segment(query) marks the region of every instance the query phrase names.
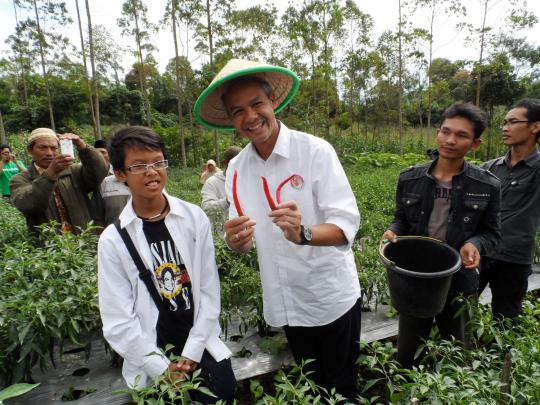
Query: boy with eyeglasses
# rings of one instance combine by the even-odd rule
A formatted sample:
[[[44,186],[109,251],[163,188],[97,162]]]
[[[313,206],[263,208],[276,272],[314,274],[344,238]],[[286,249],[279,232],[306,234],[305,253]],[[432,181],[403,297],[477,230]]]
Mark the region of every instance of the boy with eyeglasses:
[[[482,262],[480,278],[480,293],[489,283],[492,293],[492,312],[496,318],[514,318],[522,313],[522,302],[526,294],[535,245],[535,238],[540,222],[540,154],[537,149],[537,143],[540,132],[540,99],[522,99],[506,115],[502,125],[503,143],[509,147],[508,152],[503,156],[485,163],[483,167],[489,170],[501,180],[502,186],[501,220],[502,228],[502,241],[496,248],[490,251]]]
[[[173,385],[184,379],[186,374],[201,368],[202,385],[214,393],[218,398],[212,398],[200,392],[193,392],[190,399],[205,403],[213,403],[220,399],[228,403],[233,402],[236,383],[229,358],[231,353],[219,337],[220,290],[209,220],[199,207],[168,195],[165,190],[168,162],[164,142],[150,128],[134,126],[120,130],[111,140],[109,150],[111,162],[118,180],[127,184],[131,192],[131,198],[115,223],[106,228],[100,238],[98,248],[98,261],[99,303],[104,336],[114,350],[124,358],[123,375],[129,386],[143,386],[151,383],[154,378],[164,374]],[[183,359],[172,363],[159,349],[165,350],[167,345],[173,345],[172,353]]]

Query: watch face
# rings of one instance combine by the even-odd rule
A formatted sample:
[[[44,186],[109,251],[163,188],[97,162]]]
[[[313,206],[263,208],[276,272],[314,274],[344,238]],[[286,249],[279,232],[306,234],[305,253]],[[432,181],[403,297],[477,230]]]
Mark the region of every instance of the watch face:
[[[303,229],[304,237],[307,242],[311,242],[312,238],[312,232],[310,228],[308,227],[304,227]]]

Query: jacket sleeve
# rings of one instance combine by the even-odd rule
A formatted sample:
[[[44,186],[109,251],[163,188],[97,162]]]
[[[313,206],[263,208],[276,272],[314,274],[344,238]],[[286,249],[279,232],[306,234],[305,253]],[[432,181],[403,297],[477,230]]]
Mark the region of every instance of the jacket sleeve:
[[[219,332],[219,328],[218,319],[220,311],[220,290],[219,279],[215,259],[214,248],[209,220],[201,210],[197,235],[197,244],[193,258],[193,263],[199,263],[201,268],[193,270],[199,272],[200,282],[200,304],[194,322],[183,350],[182,355],[196,362],[200,362],[207,342],[211,336]]]
[[[120,257],[129,257],[129,253],[119,237],[114,239],[112,232],[118,232],[111,226],[101,235],[98,246],[98,280],[99,306],[103,327],[103,333],[105,338],[116,352],[138,368],[143,370],[147,375],[153,378],[165,372],[170,362],[160,351],[156,343],[149,338],[152,334],[144,332],[138,315],[135,310],[136,293],[133,288]],[[150,301],[148,305],[154,305]]]
[[[108,175],[108,168],[106,162],[99,152],[90,146],[88,146],[79,152],[79,157],[81,161],[81,165],[73,166],[72,171],[73,175],[76,176],[81,188],[84,192],[88,193],[98,188],[103,180]]]
[[[500,216],[501,194],[500,184],[498,181],[496,186],[493,186],[493,190],[488,205],[475,234],[464,243],[474,243],[481,255],[483,255],[492,250],[501,240],[501,221]]]
[[[219,198],[219,194],[215,184],[209,179],[205,183],[202,188],[201,192],[202,196],[202,200],[201,207],[206,212],[225,211],[228,207],[228,202],[226,197]]]
[[[12,177],[10,183],[10,190],[13,203],[17,209],[26,215],[38,215],[42,213],[47,209],[53,193],[54,188],[56,184],[56,180],[51,179],[45,175],[41,175],[32,180],[29,176],[27,171],[23,173],[19,173]]]
[[[394,217],[388,229],[392,231],[397,235],[406,235],[410,229],[410,225],[407,220],[404,207],[402,200],[403,190],[403,183],[401,179],[398,182],[396,193],[396,199],[394,213]]]

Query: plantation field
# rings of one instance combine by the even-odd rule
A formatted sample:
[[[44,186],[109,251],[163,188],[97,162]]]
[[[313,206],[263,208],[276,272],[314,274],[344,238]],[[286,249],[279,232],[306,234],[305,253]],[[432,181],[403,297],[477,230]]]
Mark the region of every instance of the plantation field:
[[[33,368],[37,366],[44,368],[52,367],[53,354],[63,353],[64,344],[85,346],[87,336],[101,328],[97,304],[96,261],[96,237],[91,229],[79,236],[69,235],[59,236],[47,228],[41,241],[28,240],[22,216],[12,207],[0,200],[0,387],[21,381],[31,381]],[[527,302],[525,315],[514,329],[496,324],[488,311],[481,307],[473,317],[478,350],[466,351],[452,341],[442,344],[435,340],[427,343],[431,353],[418,370],[400,370],[394,359],[395,349],[390,341],[362,345],[360,384],[364,388],[362,403],[408,403],[413,396],[426,404],[471,404],[493,404],[500,400],[501,370],[505,360],[511,363],[508,403],[525,404],[540,403],[540,301],[531,294]],[[400,169],[424,159],[421,155],[407,154],[402,157],[387,153],[345,154],[343,161],[361,212],[362,222],[354,247],[363,294],[362,305],[365,310],[375,310],[379,304],[388,302],[385,272],[377,256],[377,242],[390,220],[394,204],[395,186]],[[216,258],[220,273],[222,293],[221,325],[225,336],[241,334],[254,327],[262,337],[270,331],[262,317],[262,300],[255,253],[242,256],[231,253],[219,236],[215,234]],[[271,377],[254,379],[240,386],[240,403],[283,404],[293,402],[312,404],[318,401],[305,389],[310,383],[296,367],[276,374],[277,382],[273,385]],[[198,170],[171,168],[167,190],[171,194],[196,204],[200,204],[200,188]],[[134,394],[143,404],[152,391]],[[159,391],[168,389],[165,384],[154,389]],[[279,350],[279,343],[272,350]]]

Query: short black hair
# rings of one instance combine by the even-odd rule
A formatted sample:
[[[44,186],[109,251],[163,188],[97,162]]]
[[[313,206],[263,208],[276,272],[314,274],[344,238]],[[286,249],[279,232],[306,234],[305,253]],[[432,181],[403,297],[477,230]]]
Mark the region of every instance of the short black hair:
[[[105,140],[103,139],[99,139],[94,142],[94,148],[102,148],[106,149],[107,148],[107,144]]]
[[[0,147],[0,151],[6,148],[8,148],[10,152],[12,152],[12,148],[7,144],[1,144]]]
[[[240,85],[244,85],[255,84],[259,85],[263,90],[268,98],[272,97],[273,91],[272,86],[264,79],[260,77],[252,75],[244,75],[232,79],[222,85],[222,90],[221,101],[225,107],[225,97],[229,90]]]
[[[236,146],[231,146],[224,151],[223,157],[223,161],[226,163],[230,162],[242,149],[240,147]]]
[[[486,113],[478,107],[470,103],[454,103],[445,110],[441,116],[440,122],[443,123],[445,119],[459,117],[464,118],[468,120],[473,124],[474,132],[474,139],[480,138],[480,137],[488,125]]]
[[[155,133],[152,129],[142,126],[130,126],[120,129],[110,140],[108,150],[110,162],[115,169],[120,170],[125,170],[125,161],[126,151],[132,148],[138,148],[150,150],[160,150],[163,154],[164,158],[168,160],[166,147],[164,142],[159,135]]]
[[[525,117],[526,115],[527,120],[531,122],[531,123],[540,121],[540,99],[526,98],[517,102],[512,108],[525,108],[526,110]]]

